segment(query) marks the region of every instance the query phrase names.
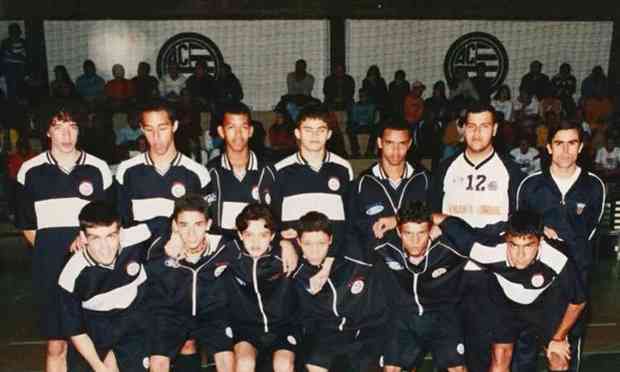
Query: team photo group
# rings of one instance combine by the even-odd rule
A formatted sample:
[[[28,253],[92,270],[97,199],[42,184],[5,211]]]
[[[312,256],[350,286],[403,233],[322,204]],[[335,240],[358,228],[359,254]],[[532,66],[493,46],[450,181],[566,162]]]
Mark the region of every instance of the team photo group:
[[[543,358],[549,371],[578,371],[588,305],[593,237],[604,210],[605,190],[602,180],[576,164],[584,143],[581,125],[565,120],[549,128],[547,150],[550,162],[527,177],[510,157],[494,150],[493,141],[498,129],[495,109],[490,104],[472,103],[460,124],[464,139],[463,150],[440,163],[431,173],[407,159],[415,144],[410,126],[398,120],[384,120],[376,135],[377,162],[356,177],[349,161],[325,149],[332,134],[326,109],[311,105],[300,112],[293,129],[299,151],[269,165],[247,146],[253,134],[250,109],[241,103],[222,106],[216,130],[224,143],[222,153],[205,167],[178,151],[173,136],[179,125],[171,108],[159,101],[142,108],[137,119],[148,144],[147,151],[122,162],[113,175],[105,162],[77,148],[79,127],[72,111],[58,110],[48,124],[49,149],[22,164],[17,177],[16,224],[33,248],[33,290],[40,307],[40,329],[46,341],[46,371],[200,371],[205,359],[219,372],[368,371],[401,372],[419,369],[428,353],[436,370],[455,372],[536,371]]]

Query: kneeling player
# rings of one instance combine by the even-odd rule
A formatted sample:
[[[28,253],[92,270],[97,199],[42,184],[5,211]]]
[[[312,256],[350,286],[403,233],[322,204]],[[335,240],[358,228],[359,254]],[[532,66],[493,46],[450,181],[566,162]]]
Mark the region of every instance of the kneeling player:
[[[235,255],[228,255],[229,251],[220,236],[206,234],[211,222],[207,210],[208,206],[202,197],[195,195],[188,195],[177,200],[172,217],[172,232],[164,234],[155,240],[149,252],[149,257],[153,260],[146,265],[150,283],[148,288],[149,312],[153,323],[149,340],[151,355],[151,371],[170,371],[170,360],[176,358],[181,347],[186,339],[195,339],[200,346],[207,346],[208,351],[213,352],[216,366],[218,372],[233,371],[232,338],[233,334],[228,315],[228,301],[223,281],[220,277]],[[185,370],[196,363],[183,359],[183,363],[175,362],[175,370]]]
[[[86,248],[73,255],[64,268],[59,278],[59,284],[62,290],[62,322],[64,330],[77,349],[94,371],[144,371],[148,366],[147,352],[143,341],[145,328],[143,302],[147,277],[141,261],[144,254],[144,248],[140,243],[150,237],[150,232],[143,226],[123,231],[123,238],[120,232],[120,218],[114,206],[96,200],[86,205],[78,215],[82,237],[86,242]]]
[[[522,331],[529,330],[535,334],[541,346],[545,349],[550,371],[564,371],[569,369],[570,347],[567,336],[585,306],[586,298],[584,289],[573,262],[561,251],[543,239],[543,225],[541,216],[531,211],[517,211],[510,217],[505,235],[505,242],[494,247],[485,246],[471,241],[471,258],[494,274],[495,280],[490,292],[491,300],[497,305],[495,322],[493,328],[492,364],[490,371],[509,371],[514,343]],[[463,241],[467,239],[466,234],[458,234]]]
[[[231,317],[233,322],[235,362],[237,372],[252,372],[256,370],[257,358],[273,356],[273,371],[278,372],[293,372],[296,349],[300,337],[294,319],[296,315],[296,299],[294,282],[284,274],[279,245],[272,245],[276,230],[272,213],[266,205],[250,204],[236,217],[236,225],[241,242],[235,241],[230,243],[239,254],[237,259],[233,261],[226,276],[227,292],[229,296]]]
[[[304,346],[306,353],[306,366],[309,372],[326,372],[332,367],[335,359],[341,356],[347,357],[352,365],[352,370],[366,371],[372,361],[378,362],[384,339],[383,335],[388,313],[387,301],[384,286],[386,272],[383,263],[376,265],[347,257],[336,257],[324,286],[315,294],[311,294],[309,280],[321,270],[333,240],[333,232],[327,217],[319,212],[310,212],[300,218],[297,232],[298,238],[303,254],[303,260],[294,276],[297,282],[304,333]]]

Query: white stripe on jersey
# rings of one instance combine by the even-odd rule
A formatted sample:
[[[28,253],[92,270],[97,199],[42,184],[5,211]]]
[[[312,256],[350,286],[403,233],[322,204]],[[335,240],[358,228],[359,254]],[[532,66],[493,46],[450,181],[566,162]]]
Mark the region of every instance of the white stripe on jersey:
[[[84,309],[96,311],[108,311],[116,309],[125,309],[131,305],[138,293],[138,287],[147,280],[147,276],[143,267],[141,267],[138,277],[130,283],[124,286],[116,288],[108,292],[102,293],[93,297],[86,301],[82,302],[82,306]]]
[[[308,212],[315,211],[323,213],[332,221],[344,221],[345,217],[344,205],[341,196],[337,194],[319,193],[304,193],[283,198],[282,205],[282,216],[281,218],[283,222],[294,221],[298,220]]]
[[[120,239],[121,247],[127,247],[143,242],[151,237],[151,232],[146,224],[141,224],[132,227],[120,229]]]
[[[519,304],[528,305],[534,302],[544,290],[546,290],[554,281],[550,281],[546,286],[536,289],[529,289],[520,284],[512,282],[506,279],[500,275],[496,273],[494,273],[505,295],[511,300]]]
[[[87,153],[84,153],[85,159],[84,163],[92,166],[98,169],[102,175],[103,189],[106,190],[111,186],[113,181],[112,174],[108,165],[106,162],[98,158]]]
[[[73,197],[69,198],[60,198],[36,201],[34,205],[37,222],[37,229],[68,227],[79,227],[79,221],[78,217],[80,212],[85,205],[89,203],[89,200]]]
[[[134,220],[141,222],[149,220],[156,217],[169,217],[172,215],[174,208],[174,201],[166,198],[156,198],[134,199],[131,201]]]
[[[236,202],[224,201],[222,205],[222,212],[221,227],[224,229],[229,229],[233,230],[236,229],[236,218],[241,212],[248,204],[244,202]]]
[[[568,259],[565,255],[555,248],[549,245],[546,241],[542,240],[540,244],[539,251],[539,255],[538,260],[540,261],[552,269],[558,274],[562,271]]]
[[[80,274],[84,268],[90,265],[85,257],[85,252],[81,251],[83,252],[78,252],[71,257],[63,269],[59,277],[58,283],[61,287],[69,292],[73,293],[75,286],[75,282]]]

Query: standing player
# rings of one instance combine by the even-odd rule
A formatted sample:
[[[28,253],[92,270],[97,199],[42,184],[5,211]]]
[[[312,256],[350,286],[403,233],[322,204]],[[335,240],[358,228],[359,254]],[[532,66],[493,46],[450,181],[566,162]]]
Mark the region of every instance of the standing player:
[[[349,217],[349,226],[357,240],[365,247],[376,238],[381,239],[386,232],[396,228],[396,215],[401,206],[414,200],[426,201],[429,184],[429,179],[424,169],[417,169],[405,160],[412,143],[412,136],[409,127],[395,121],[387,121],[382,128],[377,141],[381,156],[378,162],[360,176],[352,186],[348,203]]]
[[[465,150],[442,162],[433,178],[431,202],[434,211],[462,218],[473,227],[484,228],[487,234],[492,238],[498,235],[509,215],[515,208],[517,186],[523,177],[518,167],[510,160],[498,154],[494,149],[492,142],[498,127],[494,108],[490,104],[476,103],[467,108],[464,127]],[[468,264],[465,269],[470,271],[464,277],[467,295],[463,298],[463,311],[465,316],[468,368],[474,372],[487,372],[490,361],[490,331],[485,310],[490,310],[486,286],[488,276],[473,264]]]
[[[147,278],[142,262],[144,246],[143,242],[150,237],[150,231],[140,227],[120,232],[120,218],[114,205],[96,200],[86,205],[79,214],[80,234],[86,242],[86,247],[71,257],[59,277],[59,284],[62,290],[63,329],[78,351],[94,371],[144,371],[148,366],[148,356],[144,341],[146,323],[143,302]]]
[[[212,221],[209,217],[207,203],[200,195],[190,195],[177,199],[172,217],[172,230],[159,236],[149,249],[149,255],[152,259],[147,263],[147,273],[150,281],[147,293],[149,304],[148,309],[152,322],[149,338],[151,372],[166,372],[170,370],[171,361],[174,361],[174,371],[200,371],[200,359],[198,354],[186,355],[177,355],[187,339],[194,339],[202,346],[207,345],[209,351],[214,353],[217,372],[232,372],[234,368],[234,357],[232,351],[233,332],[229,320],[228,298],[224,281],[220,278],[236,254],[227,248],[221,236],[207,234]]]
[[[112,178],[109,168],[105,162],[76,148],[78,136],[78,125],[74,116],[66,111],[60,110],[51,118],[46,132],[50,142],[50,150],[42,153],[24,163],[17,174],[18,187],[17,196],[16,226],[21,229],[28,242],[34,246],[33,265],[33,282],[35,290],[35,296],[41,307],[41,332],[47,341],[46,358],[46,371],[67,371],[66,358],[67,346],[61,326],[60,290],[58,286],[58,277],[66,261],[70,245],[79,233],[78,215],[83,206],[90,201],[108,199],[112,183]]]
[[[275,182],[270,190],[264,192],[264,202],[271,206],[274,214],[281,221],[282,236],[286,239],[295,238],[296,234],[293,228],[301,216],[311,211],[317,211],[326,215],[334,225],[334,246],[330,252],[333,257],[340,254],[346,233],[345,222],[345,203],[350,184],[353,179],[353,170],[348,161],[326,150],[326,144],[332,133],[328,124],[329,113],[322,106],[311,106],[299,113],[295,135],[299,142],[299,151],[275,164]],[[332,261],[331,257],[314,282],[313,289],[319,289],[325,282]]]
[[[306,353],[305,363],[309,372],[326,372],[331,369],[337,357],[347,357],[353,371],[372,371],[379,360],[379,355],[384,340],[385,328],[389,315],[385,283],[386,268],[382,263],[375,265],[368,262],[340,256],[336,257],[325,284],[316,295],[309,285],[309,280],[319,273],[326,260],[332,245],[333,233],[330,221],[325,215],[317,212],[310,212],[300,218],[298,226],[298,242],[302,249],[304,260],[294,275],[297,280],[302,322],[304,327],[304,346]]]
[[[577,166],[577,159],[583,148],[583,133],[581,127],[575,123],[564,121],[550,129],[547,150],[551,156],[551,163],[549,167],[526,178],[520,184],[517,196],[518,208],[532,210],[542,215],[545,235],[549,238],[562,240],[568,245],[568,253],[575,261],[586,291],[589,287],[589,273],[592,266],[592,238],[603,213],[605,198],[605,187],[599,177]],[[585,326],[583,316],[572,330],[569,338],[571,346],[571,371],[578,371],[581,357],[581,339]]]
[[[211,203],[213,206],[214,228],[218,230],[223,234],[230,237],[236,237],[235,222],[236,217],[248,204],[258,202],[262,199],[261,192],[270,188],[274,180],[274,174],[272,170],[259,160],[254,152],[249,149],[248,143],[253,134],[250,110],[245,104],[240,103],[221,106],[223,118],[217,129],[219,136],[223,138],[225,145],[223,154],[210,161],[208,165],[209,172],[213,181],[213,195]]]
[[[168,219],[173,212],[175,200],[189,193],[198,194],[206,198],[209,193],[210,175],[203,166],[177,151],[174,141],[174,134],[178,128],[178,122],[174,117],[172,110],[164,102],[156,102],[145,106],[139,114],[140,125],[148,144],[148,151],[123,162],[118,166],[116,174],[118,204],[123,226],[126,227],[146,222],[155,236],[167,229],[169,224]],[[192,342],[188,342],[180,353],[199,364],[199,358],[192,357],[197,352]],[[197,363],[194,368],[200,368]]]
[[[230,303],[230,311],[234,334],[234,348],[236,372],[254,372],[257,368],[257,360],[273,358],[272,363],[274,372],[293,372],[299,335],[296,322],[297,304],[293,280],[285,276],[279,246],[271,246],[276,232],[275,222],[268,206],[259,204],[250,204],[235,218],[240,242],[236,240],[230,243],[235,252],[239,252],[237,259],[232,262],[228,269],[230,275],[226,275],[227,291]]]

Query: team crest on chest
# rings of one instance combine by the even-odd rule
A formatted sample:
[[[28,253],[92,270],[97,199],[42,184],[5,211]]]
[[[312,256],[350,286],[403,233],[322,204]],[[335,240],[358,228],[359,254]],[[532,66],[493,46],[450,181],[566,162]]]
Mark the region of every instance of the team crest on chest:
[[[340,187],[340,182],[337,177],[333,177],[329,179],[328,184],[329,189],[333,191],[337,191]]]
[[[251,194],[253,199],[258,201],[260,196],[259,194],[259,190],[258,186],[254,186],[252,189]]]
[[[174,182],[171,188],[171,193],[175,198],[179,198],[184,196],[186,193],[186,189],[184,184],[180,182]]]
[[[351,293],[355,295],[359,294],[364,290],[365,284],[364,280],[361,278],[357,278],[359,279],[354,280],[350,288]]]
[[[82,196],[89,196],[93,194],[94,190],[93,184],[89,181],[87,180],[83,180],[79,185],[78,190]]]
[[[443,275],[447,272],[447,269],[445,267],[441,267],[434,270],[431,275],[433,279],[434,278],[437,278]]]
[[[179,267],[179,263],[175,259],[171,258],[169,258],[164,261],[164,265],[167,267],[173,268],[177,268]]]
[[[126,266],[126,270],[127,274],[131,276],[135,276],[139,273],[140,267],[140,266],[137,262],[133,261],[132,261]]]
[[[540,288],[544,283],[544,277],[543,275],[539,273],[532,276],[531,281],[532,286],[536,288]]]
[[[228,265],[219,265],[214,271],[214,275],[216,278],[220,276],[226,270],[227,266]]]
[[[264,196],[265,203],[268,205],[270,205],[272,200],[269,192],[266,192]]]

